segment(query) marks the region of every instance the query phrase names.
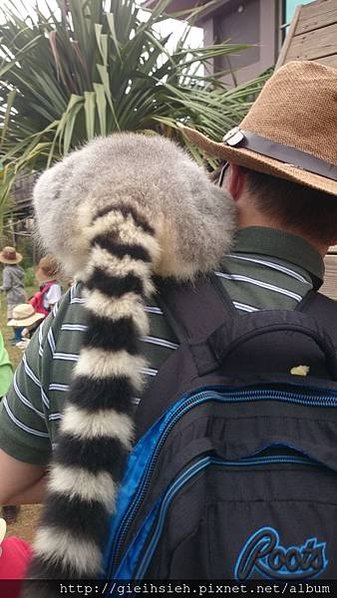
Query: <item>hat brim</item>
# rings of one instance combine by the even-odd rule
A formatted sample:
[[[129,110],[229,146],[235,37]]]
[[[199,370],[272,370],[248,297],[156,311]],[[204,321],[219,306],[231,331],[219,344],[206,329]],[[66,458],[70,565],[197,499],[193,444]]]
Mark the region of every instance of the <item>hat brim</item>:
[[[29,317],[24,319],[21,319],[17,320],[14,318],[9,321],[8,321],[7,325],[13,327],[26,327],[31,325],[45,318],[44,314],[38,313],[36,313]]]
[[[10,264],[17,264],[21,262],[23,258],[22,254],[21,254],[18,252],[16,252],[16,256],[17,256],[15,260],[9,260],[3,256],[2,252],[0,252],[0,261],[1,263]]]
[[[0,546],[2,542],[6,535],[7,526],[6,521],[2,518],[0,518]]]
[[[192,143],[211,156],[263,173],[291,181],[332,195],[337,197],[337,181],[297,168],[292,165],[284,163],[244,148],[237,148],[213,141],[194,129],[183,126],[178,127],[184,136]]]

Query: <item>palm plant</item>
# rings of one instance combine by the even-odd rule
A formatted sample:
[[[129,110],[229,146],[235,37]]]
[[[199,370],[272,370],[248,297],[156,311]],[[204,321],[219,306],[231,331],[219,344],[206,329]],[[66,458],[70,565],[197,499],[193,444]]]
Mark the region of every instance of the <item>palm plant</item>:
[[[200,64],[206,72],[211,59],[245,50],[244,46],[223,43],[204,48],[190,48],[187,44],[189,24],[173,50],[169,52],[170,35],[159,34],[157,25],[165,18],[165,10],[172,0],[161,0],[144,21],[144,13],[134,0],[56,0],[57,9],[48,8],[47,16],[36,7],[30,16],[20,14],[17,0],[8,0],[2,8],[2,24],[0,28],[0,95],[2,107],[0,111],[0,158],[3,167],[0,206],[7,198],[14,180],[19,172],[43,169],[79,145],[95,136],[123,130],[143,131],[148,130],[160,132],[170,136],[179,136],[178,123],[185,122],[219,140],[224,130],[239,122],[249,107],[251,98],[260,88],[263,78],[239,88],[227,89],[216,77],[201,73]],[[189,147],[196,159],[206,159],[196,148]],[[199,8],[190,18],[190,24],[192,18],[203,9]]]

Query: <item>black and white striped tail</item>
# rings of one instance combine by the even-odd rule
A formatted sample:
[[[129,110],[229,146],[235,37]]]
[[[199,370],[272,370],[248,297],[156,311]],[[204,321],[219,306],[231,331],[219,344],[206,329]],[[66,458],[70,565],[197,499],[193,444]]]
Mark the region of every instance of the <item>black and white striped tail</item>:
[[[85,286],[88,327],[67,399],[57,447],[51,468],[46,503],[34,547],[34,555],[27,578],[50,579],[71,579],[96,578],[100,573],[102,554],[106,540],[109,518],[115,507],[116,493],[132,443],[133,436],[132,407],[131,399],[142,388],[142,368],[147,366],[138,346],[138,338],[148,333],[148,322],[143,300],[153,292],[151,277],[154,262],[158,259],[159,250],[153,229],[142,215],[131,206],[123,204],[98,212],[87,229],[91,248],[88,264],[82,276]]]

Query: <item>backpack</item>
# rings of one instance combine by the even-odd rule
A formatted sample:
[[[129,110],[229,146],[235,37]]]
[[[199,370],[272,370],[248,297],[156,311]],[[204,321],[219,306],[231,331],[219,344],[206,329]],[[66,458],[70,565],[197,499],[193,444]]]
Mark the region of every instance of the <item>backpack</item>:
[[[163,282],[160,303],[182,344],[163,365],[137,411],[136,418],[138,439],[130,456],[127,469],[119,494],[116,513],[112,517],[104,559],[105,578],[119,580],[224,579],[240,581],[254,579],[300,580],[314,578],[337,579],[337,304],[312,290],[294,311],[276,310],[239,314],[215,277],[199,280],[195,286]]]
[[[45,314],[43,315],[48,316],[50,312],[50,309],[49,311],[44,307],[43,303],[44,297],[49,290],[55,283],[55,281],[49,281],[44,284],[44,285],[41,290],[34,295],[30,300],[30,303],[33,307],[35,312],[38,313]]]

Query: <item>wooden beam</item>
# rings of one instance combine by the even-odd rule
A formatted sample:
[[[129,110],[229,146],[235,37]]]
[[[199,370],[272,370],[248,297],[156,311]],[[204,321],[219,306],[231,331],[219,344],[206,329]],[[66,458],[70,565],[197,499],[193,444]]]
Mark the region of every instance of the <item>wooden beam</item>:
[[[317,59],[313,62],[318,62],[321,64],[323,64],[330,67],[337,68],[337,53],[335,54],[330,56],[322,57],[318,59]]]
[[[337,53],[337,23],[336,23],[323,29],[319,29],[305,34],[294,36],[287,53],[285,62],[288,62],[292,60],[313,60]]]
[[[297,8],[294,16],[290,26],[285,40],[282,47],[275,69],[276,70],[288,61],[287,59],[287,55],[291,45],[296,28],[300,13],[301,9],[301,4]]]
[[[325,258],[324,262],[325,264],[325,276],[324,283],[320,290],[322,293],[335,300],[337,300],[337,255],[332,255],[328,254]]]
[[[311,4],[302,6],[300,17],[296,28],[295,35],[299,35],[314,30],[328,26],[337,22],[337,4],[336,0],[320,0]]]

